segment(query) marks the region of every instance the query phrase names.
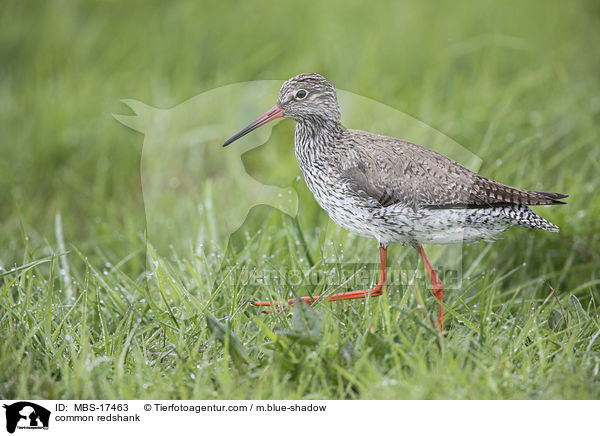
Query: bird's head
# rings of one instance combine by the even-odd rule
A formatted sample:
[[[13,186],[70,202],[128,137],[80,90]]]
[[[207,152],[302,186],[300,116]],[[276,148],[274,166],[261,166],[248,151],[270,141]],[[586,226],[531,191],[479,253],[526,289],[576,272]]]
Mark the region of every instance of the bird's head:
[[[284,112],[283,117],[295,119],[297,121],[309,121],[321,118],[327,120],[335,120],[339,122],[340,116],[336,93],[334,88],[323,76],[313,73],[304,73],[289,79],[282,85],[277,104]]]
[[[260,126],[268,122],[281,117],[294,119],[299,122],[305,122],[326,125],[338,126],[340,122],[340,113],[335,90],[331,84],[321,75],[314,73],[303,73],[289,79],[282,85],[276,105],[256,120],[227,140],[222,146],[226,146]]]

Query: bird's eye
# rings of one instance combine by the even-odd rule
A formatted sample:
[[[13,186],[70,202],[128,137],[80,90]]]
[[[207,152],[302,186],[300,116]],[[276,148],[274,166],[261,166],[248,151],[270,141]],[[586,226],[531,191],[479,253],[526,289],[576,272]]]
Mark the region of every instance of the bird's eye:
[[[302,89],[301,89],[296,92],[295,97],[297,100],[301,100],[304,99],[307,95],[308,94],[306,90]]]

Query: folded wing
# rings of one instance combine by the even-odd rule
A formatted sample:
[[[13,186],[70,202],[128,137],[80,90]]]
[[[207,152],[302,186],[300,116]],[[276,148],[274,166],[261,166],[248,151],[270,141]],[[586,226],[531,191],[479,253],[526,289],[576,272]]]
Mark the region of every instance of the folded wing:
[[[567,197],[563,194],[525,190],[502,184],[478,175],[456,162],[432,150],[398,139],[373,135],[367,132],[353,131],[352,137],[367,145],[360,148],[361,152],[345,156],[342,163],[344,180],[349,188],[358,195],[385,207],[395,204],[402,204],[417,210],[421,208],[447,209],[452,208],[483,208],[513,205],[540,205],[563,204],[560,199]],[[385,144],[391,142],[395,144]]]

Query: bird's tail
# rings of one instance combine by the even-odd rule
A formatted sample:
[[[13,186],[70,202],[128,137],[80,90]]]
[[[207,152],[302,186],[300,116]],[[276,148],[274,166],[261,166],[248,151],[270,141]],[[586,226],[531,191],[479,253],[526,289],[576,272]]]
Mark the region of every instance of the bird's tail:
[[[540,198],[525,204],[533,205],[540,204],[538,205],[553,204],[565,204],[565,202],[559,200],[569,197],[565,194],[549,192],[529,191],[539,195]]]
[[[531,211],[527,206],[517,205],[511,207],[507,207],[505,210],[506,215],[510,217],[517,224],[523,227],[544,230],[552,232],[559,232],[559,227]]]

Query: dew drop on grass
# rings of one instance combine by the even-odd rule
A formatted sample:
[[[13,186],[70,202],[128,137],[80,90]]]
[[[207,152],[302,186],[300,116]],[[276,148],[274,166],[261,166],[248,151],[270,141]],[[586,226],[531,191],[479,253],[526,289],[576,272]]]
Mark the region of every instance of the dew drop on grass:
[[[383,383],[382,381],[382,386],[386,387],[387,386],[396,386],[398,383],[398,381],[394,379],[384,379]]]

